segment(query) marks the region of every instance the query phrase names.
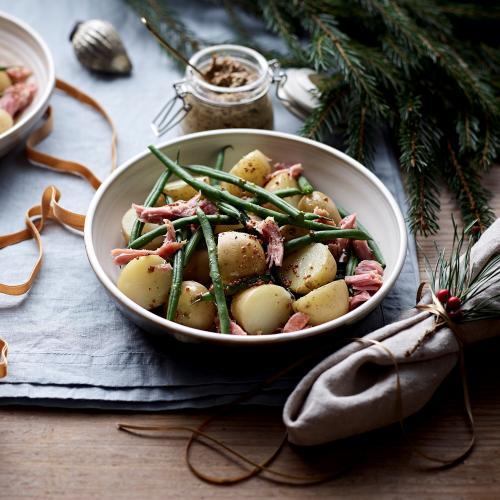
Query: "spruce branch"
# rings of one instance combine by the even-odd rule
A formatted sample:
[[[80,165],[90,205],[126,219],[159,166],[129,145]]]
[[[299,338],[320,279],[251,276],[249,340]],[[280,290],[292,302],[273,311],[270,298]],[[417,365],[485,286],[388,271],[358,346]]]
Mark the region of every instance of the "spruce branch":
[[[389,130],[399,151],[400,164],[405,173],[410,204],[409,223],[414,231],[429,235],[438,229],[439,193],[438,180],[444,180],[456,197],[465,221],[477,220],[482,229],[492,220],[487,191],[481,185],[481,176],[497,161],[500,148],[500,33],[493,22],[500,17],[500,9],[483,0],[468,3],[439,0],[260,0],[211,0],[226,8],[234,35],[232,40],[252,46],[269,58],[277,57],[283,65],[312,66],[321,76],[319,104],[304,123],[301,134],[323,141],[341,139],[346,152],[368,164],[375,139],[374,131],[382,126]],[[162,27],[164,35],[188,54],[204,41],[188,31],[172,9],[168,0],[128,0],[140,10],[147,8],[151,19]],[[286,55],[270,51],[256,43],[252,30],[246,30],[247,16],[253,16],[262,27],[279,36],[289,49]],[[226,40],[213,40],[218,44]]]
[[[448,163],[450,171],[447,177],[449,187],[454,193],[458,200],[464,221],[467,225],[474,222],[481,233],[494,221],[494,215],[488,205],[488,200],[490,193],[481,185],[479,173],[471,168],[468,164],[461,164],[455,150],[450,141],[448,141],[447,146],[450,161]]]
[[[439,195],[439,189],[437,185],[434,173],[429,169],[419,171],[415,169],[411,169],[407,171],[406,182],[408,198],[410,203],[407,219],[411,232],[418,233],[428,236],[437,232],[439,228],[438,222],[438,213],[440,208]]]

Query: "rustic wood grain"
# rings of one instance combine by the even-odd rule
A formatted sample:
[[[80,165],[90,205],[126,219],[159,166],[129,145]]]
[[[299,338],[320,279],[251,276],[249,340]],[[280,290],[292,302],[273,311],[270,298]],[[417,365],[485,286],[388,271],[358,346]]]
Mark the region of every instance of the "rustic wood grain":
[[[440,389],[430,404],[420,413],[407,421],[408,442],[401,435],[399,428],[395,426],[328,446],[309,449],[287,448],[275,466],[282,470],[301,474],[335,469],[348,464],[350,468],[339,478],[328,483],[305,488],[273,484],[264,479],[254,479],[233,487],[211,486],[196,479],[185,466],[183,455],[186,439],[179,431],[164,439],[139,438],[115,430],[118,421],[149,424],[196,425],[211,412],[191,412],[159,414],[56,410],[31,408],[9,408],[0,410],[0,499],[30,498],[43,499],[68,498],[133,499],[196,498],[380,498],[389,499],[412,498],[453,498],[500,499],[500,343],[496,338],[471,348],[466,356],[478,438],[476,449],[464,464],[449,470],[429,471],[423,468],[429,465],[413,454],[409,442],[432,454],[446,457],[456,455],[466,443],[469,436],[462,414],[461,391],[456,372]],[[215,435],[258,461],[266,457],[278,443],[283,431],[278,410],[247,408],[218,422],[211,429]],[[208,473],[223,475],[239,474],[242,470],[239,466],[204,446],[197,446],[193,455],[194,461]],[[440,245],[450,244],[451,226],[447,215],[456,209],[445,192],[442,198],[442,230],[436,239]],[[487,183],[495,194],[494,208],[500,214],[500,170],[496,169],[488,176]],[[419,239],[423,250],[431,254],[432,241]]]

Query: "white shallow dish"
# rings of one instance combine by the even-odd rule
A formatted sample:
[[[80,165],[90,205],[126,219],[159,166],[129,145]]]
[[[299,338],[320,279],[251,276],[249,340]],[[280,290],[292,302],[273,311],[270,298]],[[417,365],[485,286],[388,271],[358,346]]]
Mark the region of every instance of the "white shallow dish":
[[[230,144],[234,148],[227,150],[225,165],[227,169],[246,153],[257,148],[275,161],[301,162],[310,181],[319,189],[332,197],[340,205],[351,212],[355,212],[379,244],[387,264],[383,286],[371,300],[338,319],[294,333],[256,336],[234,336],[208,332],[184,326],[167,320],[140,307],[119,291],[116,284],[120,269],[113,264],[110,254],[111,249],[124,246],[120,231],[122,214],[130,207],[132,202],[142,202],[165,167],[147,151],[129,160],[108,177],[95,194],[88,211],[85,226],[85,244],[90,263],[100,281],[123,313],[148,332],[169,335],[186,342],[206,342],[226,344],[268,344],[293,341],[327,332],[340,327],[354,323],[364,317],[378,305],[393,286],[402,268],[406,254],[407,240],[404,220],[396,201],[376,176],[352,158],[328,146],[290,134],[250,129],[229,129],[202,132],[167,141],[159,146],[167,155],[174,158],[179,150],[182,163],[213,164],[217,153],[224,146]]]
[[[23,65],[30,69],[33,73],[31,80],[37,84],[38,89],[33,101],[16,120],[12,127],[0,135],[0,157],[4,155],[12,148],[23,140],[33,128],[46,110],[55,84],[55,76],[53,59],[47,46],[40,36],[28,25],[12,16],[0,12],[0,65]]]

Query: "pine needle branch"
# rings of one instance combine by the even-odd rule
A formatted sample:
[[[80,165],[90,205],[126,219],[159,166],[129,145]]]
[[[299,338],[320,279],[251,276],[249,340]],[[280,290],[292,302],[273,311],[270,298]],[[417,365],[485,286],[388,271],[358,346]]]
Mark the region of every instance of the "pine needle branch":
[[[494,215],[488,205],[488,200],[490,194],[481,184],[481,179],[479,173],[466,164],[462,165],[451,143],[448,140],[447,145],[449,156],[448,166],[450,170],[447,178],[449,187],[455,195],[459,203],[464,221],[467,224],[475,222],[480,233],[482,233],[494,220]]]

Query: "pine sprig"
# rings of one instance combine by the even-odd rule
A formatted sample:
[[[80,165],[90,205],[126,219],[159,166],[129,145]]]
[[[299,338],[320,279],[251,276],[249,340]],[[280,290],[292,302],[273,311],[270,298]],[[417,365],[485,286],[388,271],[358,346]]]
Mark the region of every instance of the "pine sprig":
[[[497,161],[500,147],[500,33],[494,20],[500,18],[500,9],[486,0],[470,3],[435,0],[278,0],[211,0],[226,7],[234,35],[233,40],[249,44],[269,57],[278,57],[283,65],[311,66],[323,75],[318,106],[305,122],[301,134],[320,140],[340,139],[346,151],[369,166],[377,130],[382,127],[390,129],[406,178],[410,204],[409,221],[412,230],[428,235],[438,231],[439,182],[444,181],[455,195],[465,222],[477,220],[477,227],[482,230],[492,221],[493,215],[488,205],[488,192],[481,186],[481,176]],[[129,1],[139,10],[148,9],[150,20],[158,22],[168,40],[189,55],[203,40],[188,31],[170,7],[168,0]],[[280,37],[289,49],[288,55],[272,53],[253,41],[253,31],[245,29],[244,20],[253,15],[272,32]]]
[[[495,217],[488,205],[488,200],[491,195],[481,184],[481,178],[479,173],[472,168],[470,164],[462,164],[455,150],[449,141],[447,145],[449,156],[448,166],[450,175],[446,176],[450,190],[454,193],[459,203],[464,221],[467,224],[475,223],[479,231],[482,232],[494,221]]]
[[[495,255],[474,276],[471,258],[473,246],[477,239],[477,234],[474,230],[474,222],[460,232],[453,218],[453,241],[448,258],[445,249],[439,250],[436,245],[437,257],[435,265],[431,266],[429,259],[425,255],[425,265],[431,288],[434,294],[439,296],[438,290],[446,290],[449,295],[459,299],[460,308],[454,313],[454,320],[463,322],[489,319],[498,317],[500,313],[496,304],[500,296],[499,282],[500,278],[500,255]],[[443,306],[448,307],[444,302]]]

